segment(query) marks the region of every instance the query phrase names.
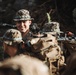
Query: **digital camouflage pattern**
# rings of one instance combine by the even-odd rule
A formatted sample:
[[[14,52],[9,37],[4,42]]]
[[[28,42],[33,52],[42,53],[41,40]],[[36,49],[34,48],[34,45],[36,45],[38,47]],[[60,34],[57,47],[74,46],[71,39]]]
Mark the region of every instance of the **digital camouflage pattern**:
[[[20,10],[16,13],[16,14],[14,18],[14,21],[27,20],[33,20],[33,18],[31,18],[31,17],[28,10],[22,9]]]
[[[19,33],[21,32],[16,29],[8,29],[5,33],[2,38],[3,38],[3,42],[9,45],[12,45],[16,43],[20,43],[23,42],[21,33]]]
[[[61,32],[62,33],[63,33],[60,29],[60,24],[57,22],[52,22],[48,23],[45,23],[43,28],[43,32],[56,32],[59,36]]]

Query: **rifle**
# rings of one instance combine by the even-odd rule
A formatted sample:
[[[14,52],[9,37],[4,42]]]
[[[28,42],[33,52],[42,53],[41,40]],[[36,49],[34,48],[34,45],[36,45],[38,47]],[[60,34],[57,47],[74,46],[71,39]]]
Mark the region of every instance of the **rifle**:
[[[0,27],[7,27],[16,28],[16,25],[4,23],[0,23]]]

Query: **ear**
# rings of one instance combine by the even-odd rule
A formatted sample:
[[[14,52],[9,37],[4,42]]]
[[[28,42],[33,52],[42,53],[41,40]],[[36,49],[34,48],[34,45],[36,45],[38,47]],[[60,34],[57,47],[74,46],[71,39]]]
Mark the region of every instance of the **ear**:
[[[30,19],[29,22],[30,26],[32,22]]]

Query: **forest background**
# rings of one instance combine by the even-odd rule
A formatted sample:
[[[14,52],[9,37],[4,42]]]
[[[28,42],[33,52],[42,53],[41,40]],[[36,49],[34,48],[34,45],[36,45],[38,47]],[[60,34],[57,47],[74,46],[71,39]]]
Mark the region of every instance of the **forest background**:
[[[47,23],[47,17],[46,13],[49,13],[51,18],[51,21],[59,22],[60,23],[60,27],[61,31],[67,32],[65,31],[71,31],[76,34],[76,27],[75,23],[73,19],[73,11],[76,7],[76,0],[0,0],[0,24],[3,23],[5,23],[13,25],[15,24],[13,21],[13,17],[14,17],[16,12],[20,9],[27,9],[29,10],[31,15],[34,19],[34,20],[33,22],[38,24],[40,27],[46,23]]]

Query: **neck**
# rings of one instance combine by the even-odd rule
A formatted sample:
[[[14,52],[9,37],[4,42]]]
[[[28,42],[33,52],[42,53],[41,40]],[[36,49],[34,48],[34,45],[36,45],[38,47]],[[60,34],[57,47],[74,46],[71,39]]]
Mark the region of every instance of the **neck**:
[[[29,30],[27,30],[27,31],[22,33],[22,36],[23,38],[28,34]]]

